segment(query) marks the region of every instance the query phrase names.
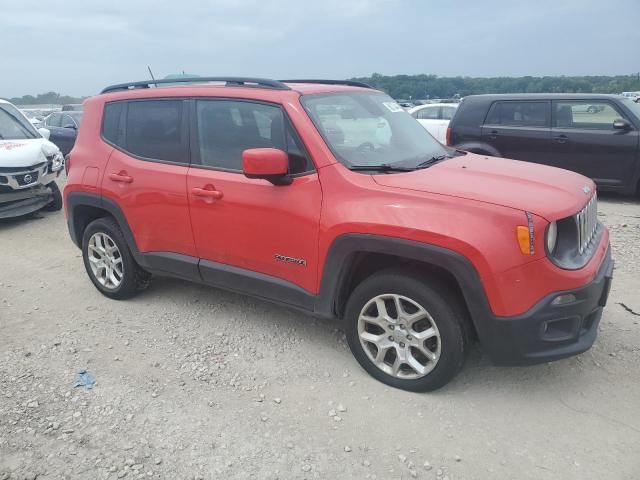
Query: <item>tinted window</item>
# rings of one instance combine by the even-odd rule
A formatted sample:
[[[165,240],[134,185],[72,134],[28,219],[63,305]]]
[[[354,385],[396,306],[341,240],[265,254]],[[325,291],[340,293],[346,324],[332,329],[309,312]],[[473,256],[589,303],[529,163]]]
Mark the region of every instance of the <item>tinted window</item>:
[[[415,118],[422,119],[439,119],[440,107],[426,107],[428,108],[424,108],[417,111],[417,117]]]
[[[134,101],[128,103],[125,140],[127,152],[140,157],[167,161],[188,163],[188,156],[186,152],[186,132],[183,126],[183,100],[151,100],[149,101]]]
[[[543,127],[550,127],[549,116],[549,102],[531,102],[509,101],[507,102],[497,102],[493,104],[485,123],[491,125],[516,126]]]
[[[620,113],[610,104],[606,102],[592,102],[580,101],[572,102],[568,101],[566,102],[554,102],[554,126],[561,128],[572,128],[589,129],[612,130],[614,120],[621,117]]]
[[[198,100],[196,109],[197,115],[197,129],[201,163],[208,166],[238,171],[242,171],[242,152],[247,149],[256,148],[276,148],[289,152],[290,173],[294,174],[314,170],[299,139],[288,123],[279,107],[257,103],[219,100]]]
[[[58,127],[60,126],[61,114],[57,113],[51,113],[47,118],[44,125],[54,127]]]
[[[109,103],[105,105],[104,112],[102,129],[102,133],[105,139],[112,143],[122,147],[124,147],[124,117],[122,114],[126,104],[122,101],[117,103]]]

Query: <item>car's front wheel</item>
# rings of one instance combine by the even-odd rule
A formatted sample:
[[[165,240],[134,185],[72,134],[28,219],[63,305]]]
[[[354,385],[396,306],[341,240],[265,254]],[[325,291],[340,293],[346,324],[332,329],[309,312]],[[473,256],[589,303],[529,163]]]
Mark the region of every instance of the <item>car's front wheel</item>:
[[[391,270],[375,274],[362,282],[354,291],[349,299],[345,313],[347,339],[353,354],[364,369],[375,378],[391,386],[412,391],[431,391],[441,387],[450,381],[462,367],[465,352],[464,315],[459,299],[448,290],[414,272],[398,270]]]
[[[84,231],[82,249],[85,268],[92,282],[99,291],[106,296],[115,299],[124,299],[129,298],[147,287],[152,276],[140,267],[135,261],[129,249],[125,239],[116,221],[110,217],[103,217],[91,222]]]
[[[58,211],[62,209],[63,204],[63,200],[61,192],[56,182],[54,181],[47,184],[47,188],[49,188],[52,194],[52,201],[47,205],[42,209],[50,212]]]

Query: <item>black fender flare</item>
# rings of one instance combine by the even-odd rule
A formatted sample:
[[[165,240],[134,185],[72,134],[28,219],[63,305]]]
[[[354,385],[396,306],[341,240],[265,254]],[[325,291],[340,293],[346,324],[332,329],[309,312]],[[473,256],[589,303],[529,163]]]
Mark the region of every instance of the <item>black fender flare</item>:
[[[349,273],[357,254],[366,253],[378,253],[397,256],[406,259],[431,264],[446,270],[455,278],[459,285],[476,330],[479,332],[483,329],[478,327],[484,320],[492,316],[492,311],[479,275],[472,263],[464,256],[452,250],[431,244],[391,237],[363,234],[345,234],[335,239],[328,251],[322,276],[319,293],[314,307],[315,312],[324,317],[338,317],[338,304],[341,292],[348,280]]]
[[[477,152],[479,151],[486,152],[487,155],[495,157],[502,157],[499,151],[494,147],[488,144],[481,142],[465,142],[460,144],[456,145],[456,148],[461,150],[473,152]]]
[[[75,218],[78,207],[83,206],[93,207],[104,211],[114,217],[121,229],[131,252],[138,263],[143,262],[143,260],[128,222],[123,212],[117,204],[111,199],[95,194],[87,192],[72,192],[67,195],[66,201],[68,217],[67,222],[70,235],[73,242],[78,248],[82,248],[82,240],[83,232],[76,231],[76,225]]]

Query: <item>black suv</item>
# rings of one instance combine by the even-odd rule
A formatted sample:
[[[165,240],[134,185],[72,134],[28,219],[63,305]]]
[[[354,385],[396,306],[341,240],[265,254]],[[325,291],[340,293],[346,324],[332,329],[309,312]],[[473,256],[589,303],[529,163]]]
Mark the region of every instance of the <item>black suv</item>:
[[[516,159],[559,167],[577,172],[593,179],[601,190],[613,190],[628,194],[640,193],[640,105],[627,98],[616,95],[576,94],[507,94],[503,95],[478,95],[464,98],[450,123],[447,135],[447,143],[460,149],[486,155]]]

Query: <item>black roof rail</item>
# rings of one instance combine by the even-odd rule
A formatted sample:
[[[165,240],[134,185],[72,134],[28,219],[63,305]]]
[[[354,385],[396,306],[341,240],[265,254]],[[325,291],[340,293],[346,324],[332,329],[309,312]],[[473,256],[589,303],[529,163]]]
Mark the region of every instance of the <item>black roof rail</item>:
[[[150,88],[153,84],[157,87],[164,84],[191,83],[225,82],[225,86],[243,86],[257,88],[266,88],[280,90],[290,90],[290,88],[282,82],[275,80],[259,78],[245,77],[184,77],[178,78],[138,81],[113,85],[104,88],[100,93],[105,93],[132,89],[145,88]]]
[[[280,82],[285,83],[302,83],[317,84],[340,85],[358,87],[366,88],[371,89],[375,89],[371,85],[361,82],[349,80],[333,80],[311,79],[296,79],[292,80],[280,80]]]

